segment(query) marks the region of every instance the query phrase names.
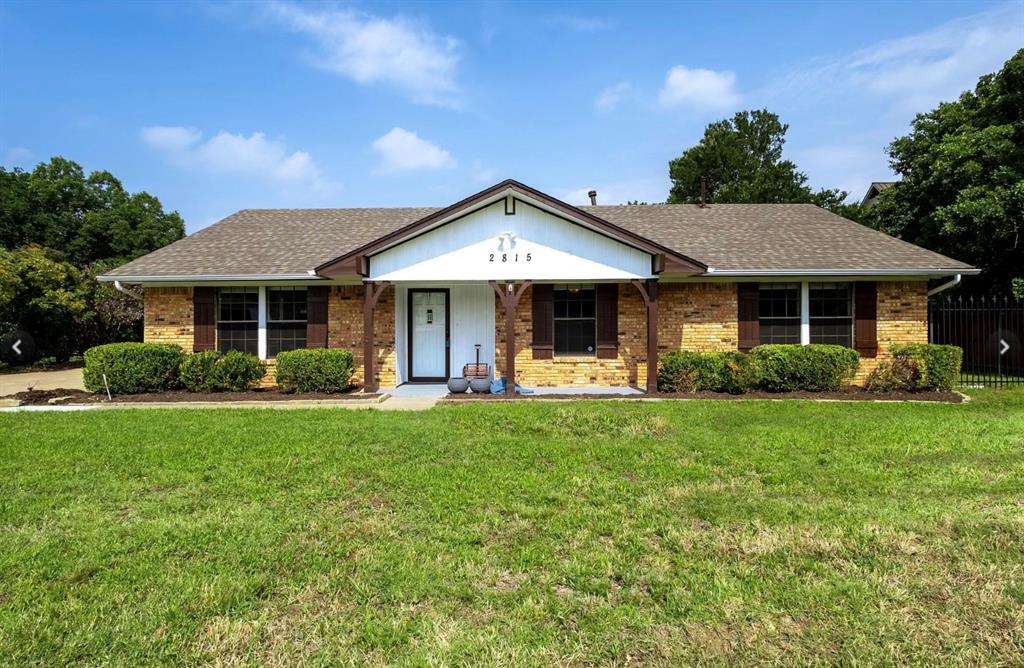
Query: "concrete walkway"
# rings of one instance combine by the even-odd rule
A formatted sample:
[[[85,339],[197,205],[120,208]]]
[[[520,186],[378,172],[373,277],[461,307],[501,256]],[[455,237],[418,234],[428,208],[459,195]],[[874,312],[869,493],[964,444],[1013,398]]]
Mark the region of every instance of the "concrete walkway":
[[[85,390],[82,378],[82,369],[71,369],[69,370],[47,371],[37,371],[22,373],[0,374],[0,397],[30,390],[74,389]]]

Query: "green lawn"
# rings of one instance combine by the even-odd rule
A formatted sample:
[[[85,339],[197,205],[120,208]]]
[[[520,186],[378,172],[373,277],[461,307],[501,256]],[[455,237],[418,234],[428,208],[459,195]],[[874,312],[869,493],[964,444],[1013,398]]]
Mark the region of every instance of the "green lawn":
[[[0,414],[0,664],[70,664],[481,664],[513,665],[734,663],[1015,664],[1024,653],[1024,390],[982,391],[967,405],[727,401],[527,403],[450,406],[419,413],[324,410],[143,410],[48,414]]]

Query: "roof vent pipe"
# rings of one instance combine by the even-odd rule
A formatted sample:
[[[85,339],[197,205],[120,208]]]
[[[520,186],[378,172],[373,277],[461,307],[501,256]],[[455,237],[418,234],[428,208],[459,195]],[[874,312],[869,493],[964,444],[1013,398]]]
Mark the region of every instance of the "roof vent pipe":
[[[591,206],[597,206],[597,190],[591,190],[587,193],[590,199]]]
[[[700,208],[706,208],[707,202],[706,181],[706,177],[702,176],[700,178]]]

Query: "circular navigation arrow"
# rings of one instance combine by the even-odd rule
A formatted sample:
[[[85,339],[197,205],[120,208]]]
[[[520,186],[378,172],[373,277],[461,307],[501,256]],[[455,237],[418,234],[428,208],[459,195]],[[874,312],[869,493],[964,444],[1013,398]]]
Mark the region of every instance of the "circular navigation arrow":
[[[29,364],[35,360],[37,352],[33,337],[28,332],[17,330],[4,336],[0,344],[0,359],[7,364],[16,365]]]

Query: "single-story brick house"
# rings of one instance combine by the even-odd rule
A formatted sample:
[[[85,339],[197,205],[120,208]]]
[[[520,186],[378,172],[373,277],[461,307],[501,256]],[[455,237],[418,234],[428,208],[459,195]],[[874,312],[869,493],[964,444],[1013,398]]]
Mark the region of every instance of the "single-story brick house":
[[[278,352],[302,346],[352,349],[358,365],[355,380],[368,388],[445,380],[479,355],[498,377],[510,374],[523,386],[631,386],[654,389],[656,353],[679,348],[698,351],[747,350],[761,343],[834,343],[855,347],[863,357],[860,379],[897,343],[927,341],[928,281],[977,273],[973,267],[878,232],[809,204],[573,206],[509,179],[445,208],[312,209],[242,210],[190,236],[111,271],[99,280],[142,285],[145,303],[144,340],[176,343],[189,351],[243,349],[272,362]]]

